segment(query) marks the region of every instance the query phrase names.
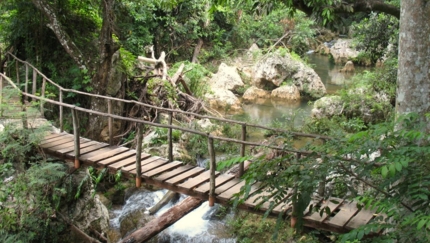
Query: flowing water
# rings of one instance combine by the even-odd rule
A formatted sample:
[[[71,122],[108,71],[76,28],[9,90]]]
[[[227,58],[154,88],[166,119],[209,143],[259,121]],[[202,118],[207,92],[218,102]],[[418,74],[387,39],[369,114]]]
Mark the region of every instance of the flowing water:
[[[154,239],[150,242],[193,242],[197,243],[210,242],[226,242],[224,243],[236,242],[236,240],[228,235],[225,225],[228,218],[233,216],[229,214],[221,219],[216,216],[220,213],[220,206],[209,207],[207,201],[202,205],[162,232]],[[304,119],[310,115],[312,105],[306,100],[296,103],[276,103],[268,100],[258,104],[249,104],[243,105],[244,115],[232,117],[235,119],[251,121],[261,125],[270,125],[274,121],[279,120],[284,122],[289,120],[290,124],[296,126],[302,124]],[[320,77],[326,87],[328,94],[333,94],[339,89],[343,87],[353,75],[339,72],[342,66],[336,66],[328,61],[329,57],[311,54],[306,57],[308,57],[308,61]],[[122,208],[111,211],[112,217],[110,224],[113,229],[119,229],[121,219],[140,210],[152,207],[156,202],[160,200],[167,191],[163,190],[155,192],[151,192],[143,190],[139,190],[127,199],[126,203]],[[158,211],[156,216],[160,215],[173,206],[173,203],[169,203]],[[356,68],[357,73],[364,69]],[[204,164],[205,160],[200,160],[200,163]],[[179,200],[183,200],[186,196],[182,196]]]

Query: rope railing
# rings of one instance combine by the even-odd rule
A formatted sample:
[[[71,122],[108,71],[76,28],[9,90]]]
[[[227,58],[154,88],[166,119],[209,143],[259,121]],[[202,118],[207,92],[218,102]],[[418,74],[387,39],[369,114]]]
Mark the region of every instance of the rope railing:
[[[25,73],[24,92],[8,77],[0,72],[0,80],[5,79],[11,86],[19,91],[24,97],[27,102],[29,97],[34,101],[39,101],[40,111],[43,117],[44,108],[44,104],[48,103],[59,106],[60,131],[63,132],[64,107],[71,109],[72,115],[73,128],[75,139],[75,167],[80,167],[79,156],[79,141],[80,137],[79,132],[79,122],[78,111],[94,115],[102,116],[108,118],[109,142],[112,146],[113,136],[113,123],[114,119],[131,122],[138,124],[138,142],[142,129],[142,125],[164,128],[168,129],[168,160],[173,162],[173,140],[172,131],[177,130],[207,137],[208,148],[210,157],[210,185],[209,200],[211,205],[213,205],[215,194],[215,172],[216,162],[214,144],[214,140],[236,143],[241,145],[240,150],[240,156],[245,157],[246,146],[262,146],[268,148],[294,153],[301,155],[311,154],[312,152],[306,151],[268,144],[246,141],[247,133],[247,127],[251,127],[279,133],[286,133],[295,136],[322,139],[323,141],[333,139],[326,136],[294,132],[282,129],[278,129],[255,124],[199,114],[185,111],[154,106],[133,100],[128,100],[95,94],[64,88],[57,84],[47,77],[31,64],[25,61],[21,60],[11,53],[6,53],[15,60],[15,68],[18,86],[20,84],[19,63],[25,65]],[[172,118],[175,113],[196,117],[202,119],[207,119],[241,126],[241,140],[237,139],[215,136],[208,133],[184,127],[178,126],[172,124]],[[154,109],[158,112],[164,112],[168,114],[168,124],[163,124],[129,117],[125,117],[113,114],[112,105],[112,101],[139,105],[145,107]],[[70,92],[91,97],[105,99],[107,103],[108,109],[107,113],[99,111],[88,109],[63,102],[64,96],[64,92]],[[47,82],[58,89],[59,97],[58,101],[45,97]],[[32,71],[32,90],[31,95],[28,91],[29,73],[31,67]],[[40,96],[36,95],[37,91],[37,80],[38,74],[42,79],[42,84],[40,90]],[[136,168],[141,168],[140,157],[140,153],[136,158]],[[239,175],[242,175],[244,170],[242,161],[239,167]],[[140,177],[137,173],[136,181],[136,185],[140,185]],[[136,149],[141,151],[142,142],[139,143]],[[2,97],[0,93],[0,102]]]

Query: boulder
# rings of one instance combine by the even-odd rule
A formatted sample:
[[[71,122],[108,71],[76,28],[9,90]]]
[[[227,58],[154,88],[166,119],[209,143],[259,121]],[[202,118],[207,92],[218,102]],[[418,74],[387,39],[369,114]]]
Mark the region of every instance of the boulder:
[[[355,70],[354,65],[352,61],[347,61],[344,67],[345,68],[343,68],[339,71],[344,72],[354,72]]]
[[[272,90],[280,86],[285,81],[292,81],[294,85],[296,85],[299,91],[302,96],[307,96],[314,99],[320,98],[326,94],[326,89],[320,78],[314,70],[306,65],[301,61],[287,53],[281,55],[278,51],[262,59],[254,65],[253,70],[254,75],[252,79],[255,86],[259,88]]]
[[[173,143],[173,150],[172,148],[173,156],[173,160],[176,160],[184,162],[192,161],[191,157],[188,153],[185,147],[181,144],[177,143]],[[164,144],[160,146],[145,148],[143,152],[147,153],[154,155],[157,155],[164,158],[168,158],[168,144]]]
[[[352,40],[350,39],[338,39],[330,49],[330,54],[331,54],[333,58],[335,63],[340,64],[344,64],[349,60],[357,57],[359,53],[356,49],[352,47]]]
[[[224,89],[232,91],[244,86],[244,84],[240,76],[237,71],[237,67],[231,67],[225,64],[226,63],[221,63],[216,74],[213,75],[210,81],[210,86],[212,90],[217,89]]]
[[[208,102],[210,107],[216,109],[222,109],[231,111],[235,113],[239,113],[243,112],[242,109],[240,101],[233,93],[232,91],[225,89],[217,88],[219,89],[212,89],[212,92],[205,95],[205,98]]]
[[[329,55],[330,53],[330,48],[324,43],[321,44],[316,48],[315,53],[318,53],[322,55]]]
[[[275,99],[279,99],[293,101],[299,101],[300,99],[300,93],[296,85],[285,85],[275,89],[271,92],[271,97]]]
[[[266,99],[270,98],[271,95],[270,92],[256,87],[254,86],[252,86],[246,90],[242,97],[244,101],[255,101],[259,99]]]
[[[327,96],[322,98],[315,101],[313,108],[311,112],[311,116],[314,118],[320,119],[326,117],[330,118],[331,117],[341,114],[343,109],[343,102],[340,96]]]

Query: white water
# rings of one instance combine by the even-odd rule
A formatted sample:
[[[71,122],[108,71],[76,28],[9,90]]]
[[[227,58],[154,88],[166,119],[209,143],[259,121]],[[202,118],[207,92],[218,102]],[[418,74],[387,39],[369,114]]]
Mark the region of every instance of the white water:
[[[237,241],[233,238],[230,238],[225,227],[226,219],[219,220],[216,215],[219,211],[219,205],[215,205],[214,207],[209,207],[208,202],[204,202],[202,205],[191,212],[162,232],[158,234],[156,241],[150,241],[153,242],[166,242],[185,243],[192,242],[197,243],[216,242],[233,243]],[[115,229],[119,229],[121,220],[128,215],[132,214],[137,211],[147,209],[153,206],[163,197],[167,190],[162,190],[154,192],[141,190],[136,192],[128,199],[123,207],[112,212],[113,216],[110,221],[111,227]],[[170,202],[156,213],[156,217],[161,215],[174,205],[174,204]],[[185,200],[186,196],[182,194],[179,201]],[[231,213],[225,218],[232,217]]]

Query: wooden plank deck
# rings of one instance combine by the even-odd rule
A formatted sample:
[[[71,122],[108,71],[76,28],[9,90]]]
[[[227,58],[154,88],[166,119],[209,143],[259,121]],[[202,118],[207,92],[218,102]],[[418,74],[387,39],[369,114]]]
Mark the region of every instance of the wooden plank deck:
[[[209,172],[203,168],[184,164],[179,161],[169,162],[167,159],[142,153],[141,158],[141,176],[143,181],[148,184],[207,200],[210,187],[209,181],[210,177]],[[325,199],[313,199],[312,204],[314,208],[330,208],[330,214],[311,211],[309,205],[304,212],[304,223],[307,226],[342,233],[366,224],[375,217],[375,211],[368,210],[357,207],[357,203],[335,198]],[[105,143],[101,143],[82,138],[80,138],[80,155],[79,160],[85,164],[101,168],[108,168],[113,172],[120,170],[126,175],[132,177],[136,177],[136,151],[125,147],[111,146]],[[292,193],[291,189],[282,195],[282,201],[275,199],[276,190],[268,188],[261,188],[258,182],[251,186],[248,196],[239,207],[256,212],[263,213],[271,207],[271,215],[281,214],[290,215],[292,207],[291,198]],[[74,159],[74,136],[66,133],[57,134],[53,133],[47,135],[40,145],[45,152],[61,158]],[[244,185],[244,181],[227,174],[221,174],[217,171],[215,182],[216,203],[229,205]]]

